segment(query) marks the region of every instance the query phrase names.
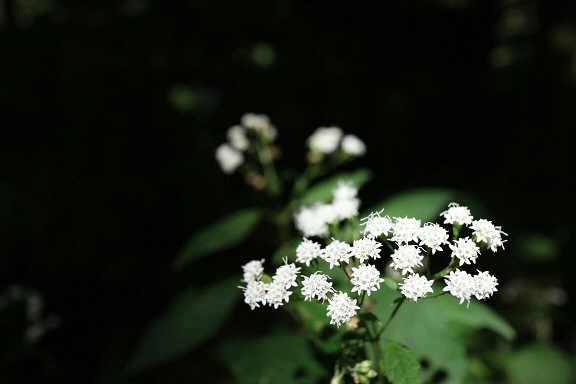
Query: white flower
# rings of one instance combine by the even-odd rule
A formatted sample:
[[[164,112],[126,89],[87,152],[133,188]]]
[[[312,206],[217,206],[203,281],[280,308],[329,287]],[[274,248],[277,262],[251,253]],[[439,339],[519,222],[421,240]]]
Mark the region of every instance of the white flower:
[[[307,143],[310,149],[320,152],[324,154],[330,154],[334,152],[338,149],[340,141],[343,135],[342,130],[338,127],[320,127],[315,130],[313,134],[308,138]]]
[[[260,260],[253,260],[249,262],[242,266],[243,272],[243,277],[242,281],[248,283],[252,281],[259,280],[261,276],[264,271],[263,265],[264,259]]]
[[[328,210],[323,204],[310,207],[304,207],[302,208],[294,214],[294,220],[296,228],[306,237],[312,237],[316,236],[321,237],[326,237],[329,233],[327,222],[327,216]]]
[[[273,280],[267,287],[266,297],[266,303],[271,306],[277,309],[279,305],[283,305],[283,301],[288,302],[289,300],[289,296],[293,293],[287,289],[285,285],[282,281],[277,281]]]
[[[346,153],[353,156],[363,156],[366,152],[366,147],[365,143],[356,136],[351,134],[348,134],[343,137],[341,145],[342,150]]]
[[[395,217],[392,229],[393,236],[389,239],[400,245],[405,244],[411,241],[418,242],[418,237],[420,230],[421,221],[417,219],[413,218],[403,217],[405,218]]]
[[[424,256],[420,253],[421,249],[414,245],[401,245],[391,254],[392,261],[389,266],[397,270],[401,270],[402,275],[409,273],[414,273],[413,269],[423,265],[422,260]]]
[[[287,290],[292,286],[297,286],[296,281],[301,268],[292,263],[288,264],[285,258],[285,265],[278,267],[274,276],[272,277],[273,281],[284,285]]]
[[[350,200],[356,198],[358,193],[358,188],[354,187],[353,185],[342,180],[340,180],[337,185],[337,186],[332,192],[333,196],[333,200]]]
[[[381,217],[382,210],[378,212],[373,212],[368,216],[362,219],[360,224],[365,226],[363,233],[366,237],[372,238],[376,238],[382,235],[387,236],[390,231],[392,230],[393,224],[392,220],[387,216]]]
[[[263,114],[245,113],[241,118],[241,124],[247,129],[251,129],[257,131],[261,133],[271,141],[274,141],[277,135],[277,129],[271,124],[270,119],[267,115]]]
[[[244,151],[248,148],[250,143],[245,130],[243,126],[236,125],[229,128],[227,132],[227,136],[228,140],[232,147],[240,151]]]
[[[332,269],[335,265],[339,266],[341,262],[348,264],[351,254],[351,246],[345,242],[333,239],[333,240],[324,250],[322,256],[323,259],[330,264],[330,269]]]
[[[449,275],[444,278],[446,285],[442,291],[447,291],[454,296],[460,299],[460,305],[466,300],[469,304],[471,296],[475,293],[476,289],[476,285],[473,276],[464,271],[458,269],[455,271],[451,271]]]
[[[401,292],[406,298],[415,302],[420,298],[425,297],[427,293],[433,293],[432,285],[434,282],[434,280],[429,280],[424,276],[416,274],[412,274],[403,279],[402,283],[399,283]]]
[[[442,251],[441,245],[448,244],[449,235],[447,231],[439,225],[434,223],[427,223],[419,230],[420,245],[423,245],[429,248],[433,254],[437,251]]]
[[[380,273],[374,265],[366,264],[362,264],[357,267],[352,267],[352,276],[350,281],[353,285],[351,292],[356,292],[360,293],[364,291],[370,296],[371,292],[380,289],[380,284],[385,280],[380,277]]]
[[[264,305],[266,304],[266,300],[267,290],[268,284],[261,281],[254,280],[249,282],[248,282],[246,287],[240,287],[244,292],[244,302],[250,305],[252,311],[255,307],[259,307],[260,303]]]
[[[341,221],[358,215],[359,212],[360,200],[356,198],[350,199],[342,199],[334,200],[330,206],[331,206],[333,214],[335,214],[338,221]]]
[[[468,225],[472,223],[473,217],[471,214],[469,209],[454,202],[451,202],[448,209],[440,214],[442,216],[445,218],[444,224],[452,224],[457,223],[461,225]]]
[[[224,173],[229,174],[233,173],[244,161],[244,157],[242,153],[230,145],[230,144],[224,143],[217,147],[216,151],[215,156],[221,168]]]
[[[496,287],[498,283],[496,278],[485,271],[484,272],[478,271],[478,274],[474,276],[474,283],[475,287],[474,294],[478,300],[482,300],[491,297],[494,292],[498,291]]]
[[[461,238],[454,241],[454,244],[448,245],[452,251],[452,257],[457,257],[460,261],[459,265],[467,264],[476,263],[476,260],[480,253],[480,250],[476,243],[467,237]]]
[[[356,311],[361,308],[356,305],[356,299],[353,300],[348,297],[347,293],[341,292],[337,292],[329,299],[329,303],[327,307],[327,316],[330,317],[330,324],[334,324],[339,327],[342,323],[346,322],[356,315]]]
[[[357,258],[361,263],[370,258],[375,259],[380,258],[380,248],[382,244],[374,239],[366,237],[360,239],[354,240],[353,245],[351,251],[351,255]]]
[[[502,235],[508,235],[501,231],[501,226],[494,226],[490,221],[483,219],[473,221],[470,227],[473,231],[473,239],[478,243],[484,242],[493,252],[496,252],[498,247],[502,247],[504,250],[504,242],[507,241],[502,239]]]
[[[321,245],[318,243],[310,240],[305,237],[296,249],[296,262],[306,264],[306,266],[309,266],[311,261],[317,257],[321,256],[322,252]]]
[[[333,293],[332,283],[328,281],[330,277],[317,271],[313,274],[309,276],[304,276],[303,278],[301,291],[305,298],[305,300],[311,300],[315,298],[323,301],[327,299],[328,292]]]

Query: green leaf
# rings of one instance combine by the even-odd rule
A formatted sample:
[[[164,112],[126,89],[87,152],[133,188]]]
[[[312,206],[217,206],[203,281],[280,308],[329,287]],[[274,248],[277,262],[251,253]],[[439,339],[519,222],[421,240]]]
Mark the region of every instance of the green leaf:
[[[233,247],[249,236],[263,217],[262,211],[255,208],[248,208],[243,210],[233,213],[215,222],[193,235],[176,258],[173,264],[173,268],[180,269],[189,263],[207,255]]]
[[[228,317],[241,293],[236,278],[217,283],[198,293],[198,288],[189,288],[176,297],[164,313],[154,321],[144,335],[133,357],[126,368],[126,374],[132,374],[153,367],[192,350],[201,343],[214,336]]]
[[[300,334],[290,333],[286,330],[280,329],[269,334],[255,338],[230,340],[218,347],[216,352],[217,358],[230,367],[235,377],[235,383],[240,384],[268,383],[275,384],[310,384],[328,381],[327,372],[317,361],[312,349],[305,338]]]
[[[384,349],[383,354],[383,359],[382,363],[383,367],[383,371],[387,378],[394,384],[413,384],[418,382],[420,367],[420,365],[416,357],[409,349],[397,342],[390,340],[383,340],[382,344]]]
[[[541,344],[534,344],[513,352],[506,360],[506,373],[510,383],[533,384],[549,383],[562,384],[573,383],[574,374],[576,373],[569,358],[562,351],[555,347]]]
[[[369,181],[372,179],[373,175],[371,171],[367,169],[360,169],[353,172],[345,172],[339,173],[331,177],[318,182],[310,188],[308,190],[304,195],[302,201],[302,205],[310,205],[319,202],[328,202],[332,200],[332,190],[337,187],[339,181],[342,180],[350,183],[359,189]]]
[[[372,212],[379,211],[383,209],[385,214],[391,217],[414,217],[423,221],[435,221],[438,217],[440,213],[447,209],[450,202],[457,201],[459,195],[455,190],[440,188],[420,188],[401,192],[390,197],[380,203],[376,204],[369,209],[363,212],[359,217],[366,217]]]
[[[426,361],[429,368],[421,370],[420,379],[424,382],[428,382],[436,372],[446,372],[446,379],[442,384],[455,384],[462,383],[464,379],[468,362],[466,352],[467,346],[466,342],[476,339],[466,336],[481,329],[488,329],[511,341],[515,336],[514,330],[497,314],[481,301],[471,300],[469,307],[465,304],[459,305],[459,300],[451,295],[444,295],[434,299],[420,299],[417,303],[405,301],[384,333],[384,337],[394,340],[407,346],[417,357],[421,361]],[[391,290],[386,284],[379,291],[372,293],[372,298],[376,300],[377,304],[373,311],[378,318],[384,321],[389,317],[394,307],[392,303],[395,298],[399,297],[397,292]],[[434,285],[435,292],[441,292],[441,286]]]

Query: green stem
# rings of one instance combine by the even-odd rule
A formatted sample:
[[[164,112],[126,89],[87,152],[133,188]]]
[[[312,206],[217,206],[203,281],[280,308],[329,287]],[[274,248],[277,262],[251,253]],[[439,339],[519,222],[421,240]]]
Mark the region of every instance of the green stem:
[[[406,298],[403,296],[396,300],[397,301],[396,305],[393,310],[386,322],[378,332],[376,335],[376,338],[379,339],[381,335],[385,330],[388,326],[398,311],[400,307],[404,302]]]
[[[433,275],[431,279],[436,280],[448,274],[452,271],[457,268],[459,263],[458,261],[459,260],[454,257],[453,256],[448,266],[444,269]]]
[[[379,340],[379,333],[374,336],[371,324],[367,322],[366,328],[368,335],[371,348],[374,356],[374,361],[376,366],[377,374],[378,372],[377,378],[379,383],[383,384],[388,383],[383,373],[382,366],[383,354]]]
[[[257,144],[257,152],[258,158],[262,166],[263,174],[266,181],[266,188],[268,192],[271,196],[277,196],[280,191],[277,175],[269,145],[267,139],[258,134]]]

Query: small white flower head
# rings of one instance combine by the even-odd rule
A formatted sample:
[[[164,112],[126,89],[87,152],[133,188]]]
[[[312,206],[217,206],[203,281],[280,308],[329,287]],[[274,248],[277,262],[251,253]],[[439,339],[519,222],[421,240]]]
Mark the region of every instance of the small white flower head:
[[[271,141],[274,141],[277,135],[277,129],[272,125],[269,117],[265,114],[245,113],[241,118],[241,123],[243,127],[259,132]]]
[[[334,200],[330,205],[332,209],[332,214],[335,215],[337,220],[340,221],[350,218],[359,214],[360,200],[357,198],[353,198],[351,199],[344,199]]]
[[[507,241],[502,239],[502,235],[508,235],[501,231],[501,226],[494,226],[489,220],[483,219],[479,220],[474,220],[470,227],[473,231],[473,239],[478,243],[483,243],[494,252],[496,252],[498,247],[502,247],[504,250],[504,242]]]
[[[227,136],[228,140],[232,147],[240,151],[244,151],[248,148],[250,143],[248,138],[244,127],[236,125],[229,128],[227,132]]]
[[[469,305],[471,296],[475,293],[476,289],[476,285],[473,276],[464,271],[458,269],[455,271],[451,271],[448,276],[444,277],[446,285],[442,291],[447,291],[455,297],[460,299],[460,304],[467,300]]]
[[[461,225],[469,225],[472,223],[473,217],[470,212],[469,208],[462,206],[454,202],[451,202],[448,209],[440,214],[442,216],[445,218],[444,224],[453,224],[457,223]]]
[[[357,303],[356,299],[352,299],[348,297],[347,293],[341,292],[337,292],[331,297],[333,298],[328,299],[329,303],[327,307],[327,315],[330,319],[330,324],[334,324],[339,327],[341,324],[346,322],[356,315],[356,311],[360,309],[356,304]]]
[[[352,267],[352,276],[350,281],[353,285],[351,292],[357,292],[360,294],[365,290],[369,297],[373,290],[374,292],[380,289],[380,284],[385,280],[380,277],[380,273],[374,265],[368,264],[362,264],[357,267]]]
[[[342,130],[338,127],[320,127],[315,130],[313,134],[308,138],[307,143],[310,149],[324,154],[330,154],[336,151],[339,147],[340,141],[343,135]]]
[[[252,311],[255,308],[260,306],[260,304],[265,305],[266,301],[268,284],[261,281],[254,280],[249,282],[248,282],[246,287],[240,287],[244,292],[244,302],[251,306]]]
[[[287,259],[284,259],[285,265],[278,267],[275,274],[272,278],[274,282],[277,282],[284,285],[286,289],[288,289],[293,286],[297,286],[296,280],[300,271],[301,267],[296,267],[295,263],[287,263]]]
[[[348,134],[343,137],[341,144],[341,147],[344,152],[350,155],[355,156],[363,156],[366,152],[366,147],[365,143],[356,136],[351,134]]]
[[[327,223],[328,215],[331,209],[324,204],[320,204],[312,207],[303,207],[294,214],[294,220],[296,229],[306,237],[328,237],[329,231]]]
[[[360,224],[365,226],[363,233],[366,237],[371,238],[377,238],[382,235],[386,236],[392,231],[393,223],[390,217],[386,216],[382,217],[381,214],[384,211],[382,210],[378,212],[373,212],[368,216],[362,219]]]
[[[283,282],[274,280],[268,284],[265,298],[268,305],[272,306],[276,309],[284,303],[289,301],[289,296],[293,293],[288,290]]]
[[[260,260],[253,260],[249,262],[242,266],[243,272],[243,277],[242,282],[248,283],[252,281],[260,280],[261,276],[264,271],[263,262],[264,264],[264,259]]]
[[[341,262],[347,264],[351,255],[351,247],[348,243],[334,239],[329,245],[327,245],[323,251],[322,256],[323,259],[330,264],[330,270],[335,266],[339,266]]]
[[[332,282],[328,281],[330,277],[317,271],[313,275],[303,277],[302,286],[301,292],[305,300],[311,300],[314,298],[323,302],[327,299],[327,293],[333,293]]]
[[[425,297],[427,293],[433,293],[432,286],[435,280],[429,280],[424,276],[416,274],[412,274],[404,278],[402,282],[398,284],[401,288],[400,289],[401,293],[408,299],[415,302],[420,298]]]
[[[415,245],[401,245],[391,254],[392,261],[389,266],[396,270],[400,270],[403,275],[410,273],[414,273],[414,268],[421,266],[423,266],[422,261],[424,257],[421,253],[421,249]]]
[[[355,257],[362,263],[370,258],[375,259],[380,258],[380,248],[382,245],[381,243],[372,238],[366,237],[360,239],[354,240],[353,245],[351,251],[351,256]]]
[[[446,229],[435,223],[427,223],[419,230],[420,245],[423,245],[429,248],[433,254],[437,251],[442,251],[442,245],[450,243],[448,241],[449,235]]]
[[[476,243],[468,237],[464,238],[460,238],[454,241],[454,243],[449,245],[449,246],[452,251],[452,257],[455,257],[459,259],[459,265],[467,264],[476,263],[476,260],[480,253],[480,250]]]
[[[231,144],[224,143],[217,147],[215,154],[216,159],[224,173],[229,174],[233,173],[244,161],[244,157],[242,153],[230,145]]]
[[[496,287],[498,284],[496,277],[492,276],[486,271],[482,272],[478,270],[478,274],[474,276],[474,281],[475,289],[474,294],[478,300],[482,300],[488,298],[492,296],[494,292],[498,291]]]
[[[395,217],[393,223],[392,232],[393,236],[389,240],[395,241],[398,245],[405,244],[409,243],[411,241],[418,242],[418,236],[420,232],[421,221],[417,219],[413,218],[404,217],[404,218],[399,217]]]
[[[322,256],[322,251],[321,246],[319,243],[312,241],[306,238],[301,242],[296,249],[296,262],[302,263],[307,265],[305,266],[310,266],[310,262],[318,257]]]
[[[358,193],[358,189],[353,185],[342,180],[339,180],[336,188],[332,192],[334,201],[339,200],[350,200],[356,198]]]

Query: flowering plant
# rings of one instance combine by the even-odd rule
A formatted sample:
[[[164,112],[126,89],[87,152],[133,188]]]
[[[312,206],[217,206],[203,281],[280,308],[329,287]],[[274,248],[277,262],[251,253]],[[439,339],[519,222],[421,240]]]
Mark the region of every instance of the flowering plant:
[[[245,343],[225,343],[217,349],[219,357],[231,366],[238,382],[313,382],[331,377],[331,383],[410,383],[430,379],[442,369],[450,382],[460,382],[464,374],[466,356],[455,330],[487,328],[507,338],[513,337],[513,332],[506,322],[480,303],[498,291],[498,279],[487,271],[467,272],[484,252],[493,253],[504,247],[506,233],[487,219],[476,219],[469,208],[456,202],[457,194],[449,190],[423,190],[406,193],[364,210],[359,195],[361,187],[371,179],[371,172],[365,169],[328,176],[332,171],[367,153],[363,140],[336,127],[319,127],[307,138],[306,167],[301,173],[278,169],[276,161],[282,153],[276,142],[278,131],[266,115],[247,114],[227,131],[227,140],[214,151],[217,162],[224,174],[241,174],[247,184],[276,203],[237,212],[213,224],[194,236],[174,262],[178,269],[206,255],[238,245],[252,233],[265,220],[277,230],[277,251],[269,253],[269,257],[249,259],[242,265],[242,277],[232,278],[206,290],[204,295],[192,301],[194,309],[218,299],[222,309],[199,326],[203,334],[192,332],[177,354],[215,333],[230,313],[238,292],[251,310],[249,317],[266,308],[285,309],[291,318],[280,320],[285,326],[254,342],[254,354],[245,353]],[[130,366],[135,370],[170,357],[147,345],[158,345],[159,334],[184,315],[176,310],[158,322]],[[421,319],[421,338],[414,337],[414,319]],[[434,352],[431,342],[444,344],[445,354]],[[282,354],[283,346],[301,356],[300,360]],[[325,365],[313,360],[316,355],[333,368],[329,374]],[[283,362],[273,370],[262,367]],[[459,316],[447,318],[456,311]]]

